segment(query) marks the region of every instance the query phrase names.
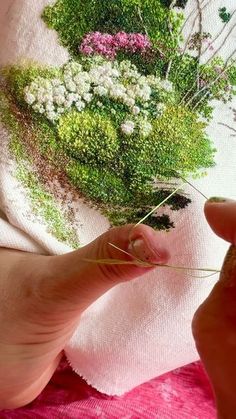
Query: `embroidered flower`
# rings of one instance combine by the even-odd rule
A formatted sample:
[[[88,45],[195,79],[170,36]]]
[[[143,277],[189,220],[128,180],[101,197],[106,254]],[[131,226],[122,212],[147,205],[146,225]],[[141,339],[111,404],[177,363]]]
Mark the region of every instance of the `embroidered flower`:
[[[140,33],[134,33],[118,32],[117,34],[113,35],[97,32],[91,32],[86,35],[83,40],[79,49],[82,54],[85,55],[90,56],[94,54],[98,54],[105,57],[109,59],[114,59],[119,51],[124,51],[132,53],[141,53],[145,52],[151,48],[151,44],[149,39],[147,36]]]
[[[132,121],[126,120],[128,121],[126,121],[121,125],[121,129],[124,134],[127,135],[132,135],[132,134],[134,131],[135,127],[135,123]]]
[[[161,81],[159,77],[141,75],[136,66],[127,60],[121,62],[108,60],[100,57],[93,57],[86,66],[86,70],[79,63],[71,61],[65,65],[62,71],[62,75],[61,80],[57,78],[50,80],[39,77],[25,88],[25,100],[36,112],[45,113],[48,119],[55,123],[60,115],[74,107],[80,112],[89,104],[96,103],[96,98],[100,97],[101,107],[104,101],[110,100],[110,109],[115,102],[125,106],[125,110],[130,116],[133,115],[137,119],[145,117],[147,119],[155,117],[162,111],[158,106],[164,106],[164,104],[159,104],[155,111],[155,97],[165,92],[165,98],[173,94],[173,87],[171,83],[167,81]],[[125,132],[129,133],[134,128],[131,123],[126,130],[126,124],[124,127]],[[124,34],[120,33],[120,37],[125,40]],[[111,43],[111,36],[106,39]],[[142,39],[137,38],[138,45]],[[95,37],[100,37],[97,33]]]

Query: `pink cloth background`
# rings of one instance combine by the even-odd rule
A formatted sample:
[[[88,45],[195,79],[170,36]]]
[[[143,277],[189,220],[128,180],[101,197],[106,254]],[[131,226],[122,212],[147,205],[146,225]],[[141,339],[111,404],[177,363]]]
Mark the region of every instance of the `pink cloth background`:
[[[64,358],[50,382],[41,395],[32,403],[26,407],[12,411],[0,411],[0,419],[37,419],[41,418],[50,419],[91,419],[95,418],[110,419],[208,419],[216,419],[216,413],[211,388],[201,363],[192,364],[162,376],[140,386],[121,397],[109,397],[98,392],[91,387],[72,370]]]

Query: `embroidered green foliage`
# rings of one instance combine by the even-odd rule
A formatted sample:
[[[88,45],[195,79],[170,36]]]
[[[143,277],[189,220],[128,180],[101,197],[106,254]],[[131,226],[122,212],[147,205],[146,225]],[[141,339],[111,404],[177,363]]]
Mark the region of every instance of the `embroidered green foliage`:
[[[168,108],[160,118],[155,121],[152,139],[157,160],[160,155],[159,167],[163,167],[165,173],[165,168],[167,167],[173,170],[177,170],[181,174],[195,173],[200,169],[210,167],[214,165],[213,155],[215,150],[213,149],[210,141],[205,132],[206,124],[198,120],[197,114],[183,107],[175,107],[173,106]]]
[[[59,138],[61,139],[68,154],[78,159],[82,162],[91,164],[102,165],[104,164],[109,165],[114,164],[114,159],[118,151],[119,145],[116,131],[110,120],[98,114],[85,111],[80,113],[75,110],[61,117],[59,122],[58,129]]]
[[[230,21],[231,17],[231,13],[227,12],[227,11],[226,7],[223,7],[219,9],[219,15],[221,19],[224,23],[228,23]]]
[[[174,59],[169,77],[175,87],[180,102],[189,106],[189,107],[202,114],[205,118],[210,119],[212,116],[213,107],[210,102],[215,99],[226,102],[232,99],[236,92],[236,67],[233,62],[226,67],[224,61],[218,57],[215,58],[207,64],[201,65],[199,67],[197,58],[193,57],[188,54],[184,54],[184,56],[179,56]],[[199,87],[197,82],[199,76]]]
[[[125,211],[115,207],[104,211],[104,213],[112,222],[113,226],[118,226],[131,223],[135,224],[139,222],[148,212],[148,208],[141,209],[129,208],[125,208]],[[171,220],[169,215],[164,214],[159,216],[151,216],[148,221],[148,225],[154,229],[163,230],[168,230],[175,227],[174,223]],[[158,202],[160,201],[155,201]]]
[[[173,0],[161,0],[161,3],[167,7],[170,7],[172,4],[174,7],[185,8],[186,5],[188,0],[176,0],[174,3]]]
[[[100,169],[86,166],[73,159],[67,167],[67,173],[73,184],[88,198],[97,204],[104,215],[108,217],[112,225],[117,226],[126,223],[136,223],[148,213],[158,202],[162,202],[171,192],[168,190],[161,190],[151,191],[147,188],[142,194],[135,194],[130,192],[124,181],[120,176],[105,169]],[[167,230],[175,226],[168,215],[164,214],[159,216],[153,215],[147,221],[148,225],[160,230]],[[183,195],[177,194],[167,202],[171,209],[176,211],[185,208],[192,201]]]
[[[132,137],[126,145],[122,159],[125,163],[126,171],[125,175],[130,181],[130,190],[141,191],[145,190],[148,186],[147,182],[153,177],[163,175],[168,178],[173,176],[173,170],[177,170],[181,175],[186,176],[190,173],[196,173],[202,168],[210,167],[214,165],[214,150],[209,139],[204,132],[206,125],[198,120],[197,114],[183,107],[169,106],[161,117],[157,118],[153,124],[153,130],[149,137],[143,138]]]
[[[183,21],[183,15],[169,10],[162,4],[161,0],[115,0],[111,1],[107,0],[58,0],[55,5],[46,7],[43,13],[43,17],[48,26],[56,30],[59,34],[62,44],[70,49],[73,54],[78,55],[78,47],[84,35],[89,32],[96,31],[115,33],[119,31],[147,33],[151,40],[161,43],[165,47],[167,55],[172,56],[178,45],[180,28]],[[172,28],[172,33],[170,33],[169,27],[170,23]]]
[[[94,201],[98,203],[118,205],[126,205],[127,203],[132,201],[132,196],[126,187],[122,179],[114,173],[105,169],[92,167],[93,166],[84,165],[73,159],[67,168],[67,172],[73,184],[80,190],[89,198]]]

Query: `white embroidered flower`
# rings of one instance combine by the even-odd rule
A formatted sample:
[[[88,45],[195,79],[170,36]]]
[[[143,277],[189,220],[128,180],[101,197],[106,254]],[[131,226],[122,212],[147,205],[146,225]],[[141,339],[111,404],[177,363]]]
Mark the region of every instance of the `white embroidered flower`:
[[[85,103],[82,101],[77,101],[75,104],[76,107],[79,112],[81,112],[85,107]]]
[[[26,92],[25,95],[25,99],[28,104],[31,105],[36,101],[36,97],[31,93],[30,92]]]
[[[124,100],[124,103],[129,107],[133,107],[135,104],[135,100],[132,98],[126,97],[128,98]]]
[[[47,118],[55,122],[61,114],[75,106],[80,113],[97,95],[98,102],[96,101],[98,107],[106,106],[102,103],[104,97],[127,106],[129,114],[140,117],[136,118],[141,134],[145,136],[151,132],[152,126],[148,121],[151,117],[161,115],[164,110],[166,105],[163,103],[156,104],[155,95],[162,91],[171,92],[173,89],[172,83],[167,80],[162,81],[160,78],[153,75],[146,76],[139,73],[138,68],[129,61],[108,61],[104,58],[98,57],[94,57],[89,60],[89,69],[85,71],[81,64],[72,61],[66,64],[62,71],[62,79],[56,78],[49,80],[40,76],[25,89],[25,99],[28,104],[32,106],[35,111],[41,113],[46,113]],[[127,135],[131,135],[135,129],[135,122],[128,120],[121,125],[121,130]],[[119,111],[111,105],[111,112],[114,114]]]
[[[51,85],[54,87],[60,86],[61,84],[61,80],[57,79],[52,79],[51,81]]]
[[[90,93],[85,93],[83,96],[83,100],[84,98],[85,102],[90,103],[93,99],[93,95]]]
[[[156,107],[158,113],[161,114],[165,111],[166,107],[167,106],[163,103],[158,103]]]
[[[54,95],[53,100],[54,103],[58,105],[63,105],[65,101],[65,96],[61,95]]]
[[[76,92],[77,88],[76,84],[71,80],[70,80],[66,82],[66,86],[67,90],[71,91],[72,92]]]
[[[66,100],[72,103],[80,100],[81,98],[81,96],[75,93],[69,93],[68,95],[67,93]]]
[[[65,111],[64,107],[58,107],[57,110],[58,115],[59,114],[63,114]]]
[[[98,86],[94,88],[94,93],[100,96],[104,96],[108,95],[108,90],[104,87],[102,86]]]
[[[128,121],[126,121],[121,125],[121,129],[123,133],[127,135],[131,135],[134,131],[135,127],[135,123],[132,121],[126,120]]]
[[[67,109],[71,108],[71,107],[73,103],[73,101],[67,100],[66,99],[63,105],[65,109]]]
[[[173,90],[173,85],[170,81],[166,80],[165,80],[161,82],[161,87],[168,92],[172,92]]]
[[[126,89],[124,85],[123,87],[123,85],[119,83],[120,84],[114,85],[112,86],[110,90],[110,96],[115,99],[124,98],[122,97],[126,96]]]
[[[46,117],[47,115],[47,117],[50,121],[54,122],[59,119],[59,115],[55,112],[47,112]]]
[[[140,112],[141,111],[139,107],[138,106],[134,106],[132,109],[132,112],[134,115],[138,115]]]
[[[48,102],[45,107],[45,108],[47,112],[51,112],[55,110],[53,103],[50,103]]]
[[[37,112],[41,114],[44,114],[45,112],[45,108],[40,104],[38,103],[33,105],[33,109]]]

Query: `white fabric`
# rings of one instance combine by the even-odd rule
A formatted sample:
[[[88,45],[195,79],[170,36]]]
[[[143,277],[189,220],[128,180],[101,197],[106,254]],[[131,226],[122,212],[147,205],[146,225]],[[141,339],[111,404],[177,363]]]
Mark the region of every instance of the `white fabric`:
[[[191,320],[196,309],[206,297],[216,281],[217,277],[205,279],[194,278],[184,273],[171,270],[160,269],[145,278],[117,286],[92,305],[83,315],[80,325],[66,349],[66,354],[73,368],[97,389],[108,394],[121,394],[149,379],[198,359],[191,333]],[[56,34],[48,30],[40,20],[40,13],[49,0],[37,0],[32,8],[32,0],[7,0],[0,8],[0,22],[4,22],[0,31],[0,64],[15,62],[18,57],[31,58],[49,64],[61,65],[67,58],[67,52],[58,45]],[[26,198],[25,193],[14,178],[13,162],[9,163],[9,155],[7,164],[4,156],[0,161],[0,207],[8,217],[9,223],[5,220],[0,220],[0,245],[35,252],[50,254],[59,254],[71,250],[48,234],[42,220],[32,223],[29,216],[30,205]],[[162,234],[172,253],[171,264],[186,266],[213,267],[220,268],[228,245],[214,236],[204,218],[203,211],[204,199],[190,188],[185,188],[192,195],[193,203],[187,210],[176,213],[175,220],[176,228],[169,233]],[[223,122],[233,126],[233,116],[229,106],[217,103],[215,108],[214,119],[207,130],[218,150],[216,167],[209,171],[209,176],[194,183],[208,196],[221,196],[236,197],[236,172],[235,168],[236,156],[236,142],[230,135],[230,131],[217,123]],[[99,213],[86,207],[84,203],[79,201],[73,204],[77,205],[79,234],[83,243],[87,243],[107,229],[109,223]],[[235,0],[213,0],[204,11],[204,31],[216,34],[222,25],[217,14],[219,7],[226,6],[231,12],[235,7]],[[233,31],[229,41],[223,50],[225,58],[230,54],[236,39],[236,32]],[[196,7],[196,2],[189,0],[187,15]],[[6,132],[2,128],[1,133],[0,144],[6,144]],[[194,13],[185,29],[187,34],[195,17]],[[236,24],[234,19],[229,25]]]

